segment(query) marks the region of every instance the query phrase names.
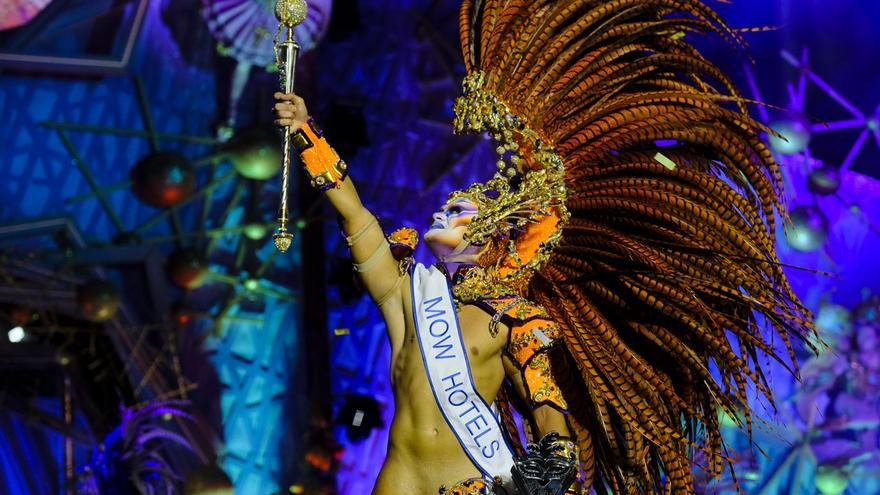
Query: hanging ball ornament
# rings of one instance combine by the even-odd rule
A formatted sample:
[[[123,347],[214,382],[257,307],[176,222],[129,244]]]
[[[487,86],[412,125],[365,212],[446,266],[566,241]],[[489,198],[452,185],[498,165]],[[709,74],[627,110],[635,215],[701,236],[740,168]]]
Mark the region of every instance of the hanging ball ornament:
[[[798,251],[805,252],[812,252],[817,250],[825,244],[828,234],[828,222],[824,215],[816,208],[812,206],[798,206],[790,212],[790,223],[786,223],[785,227],[786,237],[788,242],[791,247]]]
[[[38,314],[33,310],[27,307],[15,306],[9,310],[9,317],[10,323],[14,326],[18,326],[25,327],[34,320],[38,318]]]
[[[816,475],[816,487],[819,493],[823,495],[840,495],[845,491],[848,485],[848,478],[842,469],[832,466],[823,466],[818,467]]]
[[[77,306],[84,317],[92,321],[98,322],[105,321],[113,317],[116,313],[120,304],[120,298],[117,288],[112,283],[99,279],[92,279],[77,288],[76,293],[76,300]]]
[[[854,320],[861,324],[880,324],[880,296],[876,295],[871,295],[859,303],[855,308],[853,312]]]
[[[803,152],[809,144],[811,137],[810,131],[804,123],[794,120],[774,122],[769,126],[784,137],[784,139],[774,135],[769,136],[769,142],[771,147],[776,153],[784,155],[791,155]]]
[[[276,132],[263,128],[255,127],[240,131],[227,143],[226,152],[236,171],[245,178],[256,180],[266,180],[277,174],[281,167],[282,159],[280,151],[281,145]]]
[[[830,195],[837,192],[841,184],[841,179],[840,172],[837,168],[827,165],[823,165],[812,170],[809,175],[807,186],[811,192],[822,195]]]
[[[169,277],[174,284],[184,289],[191,290],[199,288],[205,283],[208,273],[208,264],[206,259],[199,253],[191,249],[180,249],[171,253],[167,260],[166,266]]]
[[[132,169],[130,173],[131,186],[134,194],[139,200],[149,205],[159,208],[168,208],[179,204],[191,196],[195,189],[196,181],[194,170],[187,158],[177,153],[171,152],[159,152],[147,156],[139,161]]]

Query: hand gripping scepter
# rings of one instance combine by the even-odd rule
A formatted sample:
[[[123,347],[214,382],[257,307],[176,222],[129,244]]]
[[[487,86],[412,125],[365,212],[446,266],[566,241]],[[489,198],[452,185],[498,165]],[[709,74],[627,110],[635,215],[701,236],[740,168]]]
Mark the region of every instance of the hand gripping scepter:
[[[293,28],[301,23],[306,19],[308,6],[305,0],[277,0],[275,6],[275,14],[280,24],[275,39],[275,55],[282,88],[286,94],[293,92],[296,62],[300,47],[296,42],[294,37]],[[288,219],[288,201],[290,166],[290,127],[286,126],[284,130],[281,199],[279,222],[279,227],[273,237],[276,248],[283,253],[287,251],[291,245],[294,236],[287,229]]]

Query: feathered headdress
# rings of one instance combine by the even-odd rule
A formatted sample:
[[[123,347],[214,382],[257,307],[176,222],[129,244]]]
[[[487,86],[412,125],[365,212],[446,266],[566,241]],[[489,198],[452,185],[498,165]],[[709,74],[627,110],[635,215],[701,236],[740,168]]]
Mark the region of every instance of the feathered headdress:
[[[790,288],[775,252],[775,228],[782,214],[780,170],[759,134],[769,131],[749,116],[744,99],[727,76],[688,42],[696,34],[712,34],[735,46],[744,46],[741,36],[700,0],[465,0],[460,13],[461,43],[467,72],[463,96],[455,103],[457,132],[488,132],[499,142],[499,174],[491,181],[454,194],[475,201],[481,209],[468,231],[468,241],[489,244],[483,266],[456,288],[458,298],[466,300],[514,291],[541,305],[563,330],[566,354],[554,364],[554,373],[564,388],[580,450],[585,487],[613,493],[694,493],[691,472],[694,449],[705,453],[710,473],[719,474],[727,459],[717,416],[722,410],[751,426],[746,390],[752,386],[773,401],[758,357],[762,352],[796,371],[792,337],[803,338],[810,328],[810,316]],[[792,364],[778,355],[767,339],[772,332],[781,337]]]

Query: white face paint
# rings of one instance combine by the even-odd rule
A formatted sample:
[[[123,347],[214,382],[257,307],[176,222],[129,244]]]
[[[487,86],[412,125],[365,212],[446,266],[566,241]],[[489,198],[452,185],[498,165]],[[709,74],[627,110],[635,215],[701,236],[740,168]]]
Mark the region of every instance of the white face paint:
[[[438,259],[443,260],[462,245],[464,236],[468,226],[479,211],[477,205],[465,199],[457,199],[447,204],[432,215],[433,222],[430,228],[423,237],[430,250]],[[479,252],[479,247],[471,246],[459,254],[475,254]]]

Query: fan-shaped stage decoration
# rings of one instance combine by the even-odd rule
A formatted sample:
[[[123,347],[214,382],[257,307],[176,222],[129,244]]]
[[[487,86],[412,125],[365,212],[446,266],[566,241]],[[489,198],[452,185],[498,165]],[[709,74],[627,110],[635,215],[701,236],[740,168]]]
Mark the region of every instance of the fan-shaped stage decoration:
[[[22,26],[28,23],[50,4],[52,0],[3,0],[0,4],[0,31],[6,30]]]
[[[226,47],[230,56],[241,62],[264,66],[268,66],[275,63],[274,52],[274,35],[277,30],[278,22],[274,13],[275,0],[203,0],[203,15],[214,37]],[[332,8],[332,0],[308,0],[308,17],[304,22],[295,28],[295,37],[304,52],[313,48],[326,33],[330,23]]]

